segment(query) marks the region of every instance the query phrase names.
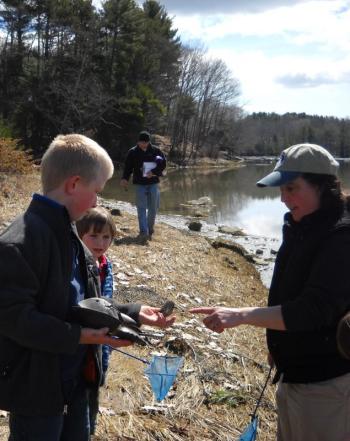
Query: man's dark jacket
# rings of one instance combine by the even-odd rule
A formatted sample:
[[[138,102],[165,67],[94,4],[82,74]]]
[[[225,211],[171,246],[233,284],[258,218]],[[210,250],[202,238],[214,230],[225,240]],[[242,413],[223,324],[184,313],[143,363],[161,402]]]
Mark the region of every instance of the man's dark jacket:
[[[61,371],[61,356],[67,354],[76,354],[81,332],[80,326],[66,321],[69,314],[70,292],[73,253],[72,246],[73,239],[79,243],[80,269],[87,297],[99,295],[94,278],[97,274],[91,271],[93,261],[86,260],[85,250],[82,244],[76,236],[65,208],[39,199],[33,199],[26,212],[17,218],[0,237],[0,260],[1,264],[0,281],[0,408],[23,415],[57,415],[62,413],[65,404],[62,392]],[[140,307],[134,306],[123,311],[136,318]],[[95,352],[98,370],[100,370],[100,360],[96,353],[100,345],[96,345]]]
[[[162,151],[150,143],[145,151],[144,151],[137,145],[131,148],[128,152],[125,162],[123,174],[122,178],[128,180],[133,173],[133,183],[140,185],[151,185],[159,182],[159,176],[162,176],[162,172],[166,167],[166,160]],[[156,166],[151,170],[154,175],[157,175],[150,178],[143,177],[143,162],[155,162]]]
[[[290,214],[286,215],[283,231],[283,242],[277,256],[269,297],[269,306],[282,305],[282,314],[287,331],[267,330],[267,338],[269,350],[275,362],[278,372],[283,374],[283,381],[293,383],[307,383],[327,380],[350,372],[350,361],[342,358],[338,352],[336,342],[336,327],[339,320],[350,307],[350,219],[347,210],[339,220],[334,214],[321,210],[304,217],[300,222],[294,222]]]

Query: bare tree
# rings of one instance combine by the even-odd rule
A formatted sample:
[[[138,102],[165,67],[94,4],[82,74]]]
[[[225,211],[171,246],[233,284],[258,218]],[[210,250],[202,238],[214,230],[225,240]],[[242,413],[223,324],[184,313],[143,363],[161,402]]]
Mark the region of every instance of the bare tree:
[[[190,48],[183,48],[181,63],[182,68],[178,86],[169,110],[168,121],[168,131],[171,135],[172,149],[170,153],[173,159],[181,163],[191,160],[195,161],[198,154],[209,144],[210,146],[206,150],[210,156],[217,156],[220,143],[213,140],[212,134],[219,131],[225,120],[226,110],[234,106],[239,95],[239,84],[222,60],[211,60],[206,57],[206,52],[202,47]]]

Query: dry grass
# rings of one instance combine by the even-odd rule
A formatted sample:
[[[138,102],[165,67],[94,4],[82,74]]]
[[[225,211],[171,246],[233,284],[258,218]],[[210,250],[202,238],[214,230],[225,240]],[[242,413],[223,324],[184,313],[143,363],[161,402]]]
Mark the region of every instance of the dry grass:
[[[0,139],[0,227],[3,222],[11,220],[16,215],[23,211],[28,204],[30,200],[32,193],[40,188],[40,181],[39,176],[28,154],[20,150],[16,149],[17,144],[16,140],[4,139]]]
[[[24,174],[32,172],[31,156],[27,153],[22,150],[18,150],[18,141],[13,139],[0,138],[0,173],[19,173]]]
[[[17,215],[21,213],[28,205],[31,199],[33,192],[39,191],[40,187],[40,180],[38,174],[33,173],[33,174],[18,175],[0,174],[0,230],[2,224],[6,225],[8,223]]]
[[[178,325],[168,331],[160,344],[152,348],[133,347],[127,350],[150,361],[153,352],[173,354],[175,350],[184,356],[184,365],[179,374],[174,387],[157,411],[147,413],[143,407],[155,405],[149,382],[143,374],[144,365],[116,352],[112,354],[106,387],[101,390],[101,404],[103,411],[99,418],[95,440],[132,441],[185,441],[189,440],[212,441],[233,441],[248,423],[268,371],[265,359],[265,340],[263,330],[247,327],[242,327],[226,331],[220,335],[212,333],[204,328],[199,317],[195,318],[186,312],[189,307],[215,304],[236,306],[265,304],[267,294],[254,267],[241,256],[229,250],[214,249],[207,240],[193,233],[183,233],[163,224],[157,224],[153,241],[143,245],[136,239],[137,231],[136,218],[124,212],[121,217],[115,217],[119,233],[115,244],[110,248],[109,255],[113,262],[117,291],[120,301],[130,300],[160,306],[165,299],[175,300]],[[37,190],[39,186],[38,176],[32,176],[27,179],[9,175],[6,180],[7,190],[0,186],[0,226],[9,221],[27,205],[33,190]],[[275,437],[274,387],[268,386],[259,412],[260,422],[259,441],[272,441]],[[6,439],[6,419],[0,419],[0,441]],[[170,344],[171,339],[176,339],[176,344]]]

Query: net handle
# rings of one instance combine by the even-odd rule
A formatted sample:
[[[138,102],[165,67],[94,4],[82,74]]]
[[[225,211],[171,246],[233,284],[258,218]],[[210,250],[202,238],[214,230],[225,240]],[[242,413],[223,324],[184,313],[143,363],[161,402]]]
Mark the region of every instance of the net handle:
[[[109,345],[107,345],[109,348],[120,353],[129,357],[137,360],[145,364],[150,365],[150,362],[147,360],[136,356],[124,351]]]
[[[252,415],[252,422],[256,416],[257,411],[261,403],[261,401],[268,383],[272,372],[273,367],[270,367],[267,377],[262,390],[256,404],[254,411]]]

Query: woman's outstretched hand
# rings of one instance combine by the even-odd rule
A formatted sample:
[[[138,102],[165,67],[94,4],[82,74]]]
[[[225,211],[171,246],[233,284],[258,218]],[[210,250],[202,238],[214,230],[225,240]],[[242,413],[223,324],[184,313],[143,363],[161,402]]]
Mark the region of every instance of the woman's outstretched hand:
[[[195,314],[208,314],[203,320],[203,323],[210,329],[215,332],[221,333],[227,328],[232,328],[244,324],[260,327],[278,330],[286,330],[285,324],[282,314],[280,305],[275,306],[261,307],[223,308],[225,307],[202,307],[189,309],[189,312]]]
[[[217,333],[222,333],[225,328],[231,328],[240,325],[244,323],[243,319],[245,310],[245,308],[234,308],[212,307],[199,307],[190,309],[189,312],[195,314],[207,314],[207,316],[202,320],[206,327]]]

